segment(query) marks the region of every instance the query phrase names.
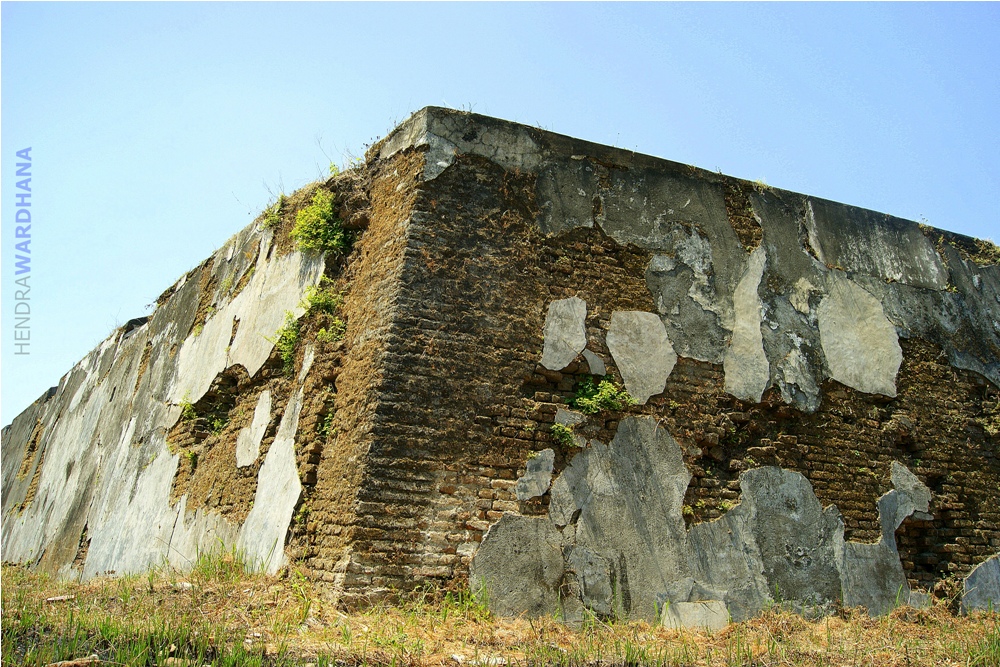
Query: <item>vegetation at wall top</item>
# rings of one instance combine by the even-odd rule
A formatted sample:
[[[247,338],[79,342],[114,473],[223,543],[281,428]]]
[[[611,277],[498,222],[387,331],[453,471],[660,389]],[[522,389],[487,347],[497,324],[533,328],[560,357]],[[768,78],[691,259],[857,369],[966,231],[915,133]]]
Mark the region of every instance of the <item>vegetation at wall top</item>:
[[[305,251],[328,252],[335,254],[345,254],[350,250],[351,237],[344,229],[334,209],[334,194],[328,190],[318,189],[314,194],[310,203],[299,210],[296,214],[295,224],[290,233],[298,248]]]

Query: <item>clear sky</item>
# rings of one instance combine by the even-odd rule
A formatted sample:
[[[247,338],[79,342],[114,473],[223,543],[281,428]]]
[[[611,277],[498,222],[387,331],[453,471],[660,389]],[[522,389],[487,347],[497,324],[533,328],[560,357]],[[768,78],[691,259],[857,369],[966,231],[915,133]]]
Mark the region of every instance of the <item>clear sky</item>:
[[[2,422],[6,424],[116,327],[143,313],[160,293],[250,221],[279,190],[288,192],[322,175],[331,159],[341,164],[424,105],[463,108],[698,166],[884,212],[979,237],[1000,238],[1000,4],[672,4],[20,3],[2,3],[2,143],[0,149],[2,219]],[[16,151],[31,147],[31,355],[14,356]]]

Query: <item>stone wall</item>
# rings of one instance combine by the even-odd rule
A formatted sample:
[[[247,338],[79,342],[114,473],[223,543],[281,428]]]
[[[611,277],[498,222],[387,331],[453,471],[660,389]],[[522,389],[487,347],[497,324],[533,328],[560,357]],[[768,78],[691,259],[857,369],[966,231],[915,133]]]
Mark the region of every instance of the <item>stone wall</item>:
[[[363,168],[290,197],[276,226],[263,216],[165,294],[150,321],[116,333],[4,431],[4,558],[64,572],[136,571],[165,559],[181,567],[215,544],[239,547],[272,572],[291,559],[348,605],[428,586],[490,586],[497,611],[658,615],[679,624],[750,615],[777,596],[815,606],[862,603],[879,614],[900,599],[901,587],[951,595],[953,582],[1000,550],[998,435],[1000,362],[1000,269],[995,246],[902,220],[481,116],[430,108],[419,112],[370,150]],[[341,216],[359,235],[349,257],[318,257],[295,250],[287,236],[294,214],[318,186],[337,192]],[[584,380],[604,375],[642,400],[632,407],[583,416],[566,405]],[[344,298],[339,313],[348,324],[342,341],[318,335],[330,321],[299,303],[306,289],[324,277]],[[724,528],[748,555],[752,573],[720,572],[702,561]],[[287,375],[271,341],[288,310],[301,319],[292,373]],[[790,521],[813,541],[767,551]],[[632,525],[620,541],[595,539],[610,520]],[[149,511],[160,518],[153,529],[130,524]],[[779,501],[809,508],[803,516],[771,505]],[[570,440],[552,437],[557,420],[572,430]]]

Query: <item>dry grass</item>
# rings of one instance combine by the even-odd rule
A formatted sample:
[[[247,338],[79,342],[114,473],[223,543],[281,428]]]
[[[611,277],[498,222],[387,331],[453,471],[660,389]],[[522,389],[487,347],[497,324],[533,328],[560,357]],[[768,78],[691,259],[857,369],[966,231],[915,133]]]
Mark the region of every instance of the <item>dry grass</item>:
[[[574,630],[552,619],[501,619],[492,617],[480,603],[464,595],[424,594],[396,606],[379,606],[347,615],[322,600],[321,594],[294,569],[280,578],[245,574],[238,559],[229,556],[202,559],[190,574],[158,571],[147,575],[70,584],[6,565],[3,570],[3,665],[36,665],[97,654],[105,664],[190,666],[215,665],[501,665],[784,665],[909,667],[919,665],[1000,666],[1000,618],[996,612],[956,618],[943,606],[920,610],[901,608],[883,618],[873,619],[854,609],[814,622],[777,609],[714,634],[673,631],[643,623],[591,621]],[[74,596],[70,599],[46,601],[61,596]]]

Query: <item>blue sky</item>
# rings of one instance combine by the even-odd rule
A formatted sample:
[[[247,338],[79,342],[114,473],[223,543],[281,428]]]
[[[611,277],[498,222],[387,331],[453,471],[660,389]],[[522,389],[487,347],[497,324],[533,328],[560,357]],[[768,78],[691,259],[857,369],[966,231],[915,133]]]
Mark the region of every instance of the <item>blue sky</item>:
[[[953,231],[1000,240],[1000,138],[1000,4],[676,4],[2,3],[2,140],[0,158],[2,201],[2,422],[6,424],[119,324],[149,312],[148,303],[254,217],[279,190],[288,192],[322,175],[331,159],[342,163],[423,105],[464,108],[795,190],[930,223]],[[32,147],[31,355],[13,355],[15,151]]]

